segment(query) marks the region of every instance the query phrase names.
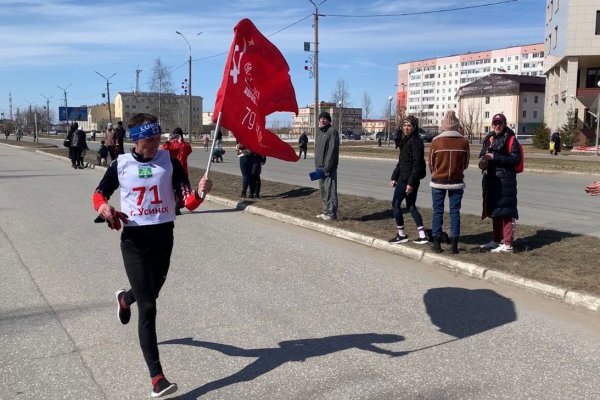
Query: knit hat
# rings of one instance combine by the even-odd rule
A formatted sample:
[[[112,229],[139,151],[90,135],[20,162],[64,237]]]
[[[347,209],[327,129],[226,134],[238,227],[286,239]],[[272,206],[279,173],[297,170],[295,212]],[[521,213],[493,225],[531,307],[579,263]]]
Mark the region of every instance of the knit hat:
[[[325,111],[322,111],[319,115],[319,120],[320,118],[324,118],[327,119],[331,124],[332,119],[329,113]]]
[[[450,111],[447,111],[445,116],[442,122],[442,130],[445,131],[458,131],[459,127],[460,127],[460,123],[456,116],[454,111],[452,110],[448,110]]]
[[[418,132],[419,123],[418,119],[415,117],[411,115],[409,116],[407,116],[403,121],[403,123],[406,122],[410,123],[414,129],[416,133],[417,130]]]

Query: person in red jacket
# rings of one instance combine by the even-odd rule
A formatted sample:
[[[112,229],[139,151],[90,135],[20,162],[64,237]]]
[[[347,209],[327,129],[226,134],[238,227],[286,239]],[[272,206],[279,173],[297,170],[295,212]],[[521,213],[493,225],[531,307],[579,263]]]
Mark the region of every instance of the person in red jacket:
[[[159,357],[156,328],[157,300],[160,291],[166,280],[174,241],[175,201],[174,191],[184,199],[185,207],[193,211],[203,202],[204,196],[212,189],[212,181],[205,176],[198,182],[196,190],[191,187],[188,176],[178,160],[170,157],[168,152],[159,148],[161,130],[156,117],[149,114],[136,114],[128,122],[131,138],[135,146],[130,153],[121,155],[111,163],[93,195],[93,205],[98,214],[97,221],[105,220],[111,229],[119,230],[124,223],[120,244],[124,265],[131,289],[120,289],[116,291],[118,318],[121,324],[127,324],[131,316],[131,305],[136,303],[138,311],[138,330],[140,346],[152,380],[152,397],[160,397],[176,392],[177,385],[168,381],[163,372]],[[120,189],[120,212],[109,204],[109,198]]]
[[[183,137],[183,132],[181,128],[177,127],[174,130],[167,141],[163,144],[162,148],[169,151],[170,156],[179,160],[187,175],[188,171],[188,165],[187,160],[189,156],[192,152],[192,148],[190,144],[186,142]]]
[[[177,159],[185,170],[186,174],[188,174],[188,165],[187,160],[192,151],[192,148],[190,144],[184,141],[182,128],[176,127],[167,141],[163,144],[162,148],[169,151],[170,156]],[[183,198],[177,197],[176,211],[176,215],[181,215],[182,199]]]

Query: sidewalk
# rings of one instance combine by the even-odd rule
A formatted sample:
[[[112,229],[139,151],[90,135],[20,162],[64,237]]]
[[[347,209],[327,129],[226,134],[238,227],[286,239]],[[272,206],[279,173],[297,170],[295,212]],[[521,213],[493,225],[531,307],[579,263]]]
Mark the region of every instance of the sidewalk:
[[[220,196],[208,195],[206,200],[216,203],[262,216],[321,232],[333,236],[351,241],[405,257],[435,265],[475,278],[520,288],[560,301],[575,307],[586,309],[596,312],[600,310],[600,296],[585,293],[560,287],[491,268],[486,267],[473,263],[464,262],[450,256],[434,254],[427,251],[400,245],[391,245],[386,241],[370,236],[297,217],[284,213],[241,202]],[[42,150],[36,150],[36,152],[48,156],[68,161],[65,157],[48,153]],[[104,171],[106,167],[97,167],[100,171]]]

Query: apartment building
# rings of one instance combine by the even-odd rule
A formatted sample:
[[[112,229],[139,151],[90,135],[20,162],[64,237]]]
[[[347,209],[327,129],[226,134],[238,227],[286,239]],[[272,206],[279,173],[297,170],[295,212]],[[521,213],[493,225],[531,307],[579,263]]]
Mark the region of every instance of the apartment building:
[[[115,97],[114,120],[120,120],[127,121],[134,115],[138,113],[149,113],[158,116],[163,132],[170,132],[177,127],[181,127],[185,133],[189,131],[188,123],[189,107],[189,96],[185,95],[167,94],[136,92],[118,92]],[[192,96],[192,132],[199,132],[203,129],[202,120],[202,104],[203,98],[200,96]]]
[[[406,62],[398,65],[397,102],[397,109],[419,117],[422,126],[440,126],[445,112],[449,109],[458,109],[458,104],[456,95],[461,87],[492,73],[504,73],[531,76],[543,76],[544,44],[531,44],[478,52],[461,54],[423,60]]]
[[[577,118],[582,132],[577,142],[581,143],[592,138],[596,120],[595,116],[597,107],[597,97],[600,93],[600,0],[546,0],[545,35],[545,53],[544,72],[547,77],[545,107],[546,122],[552,131],[561,127],[566,121],[568,111],[572,111]]]
[[[332,118],[332,126],[341,131],[340,133],[349,131],[357,133],[362,131],[362,108],[341,107],[334,103],[328,102],[321,102],[318,110],[328,112]],[[300,134],[305,131],[309,136],[314,137],[314,129],[315,125],[314,116],[315,109],[313,103],[309,106],[299,108],[298,115],[293,117],[291,128],[291,134],[296,136]]]
[[[458,96],[459,119],[467,134],[472,134],[476,138],[480,139],[491,130],[491,119],[495,113],[503,112],[506,117],[508,126],[515,131],[520,138],[527,138],[531,136],[534,130],[544,119],[544,99],[545,77],[493,73],[466,85],[459,89]]]

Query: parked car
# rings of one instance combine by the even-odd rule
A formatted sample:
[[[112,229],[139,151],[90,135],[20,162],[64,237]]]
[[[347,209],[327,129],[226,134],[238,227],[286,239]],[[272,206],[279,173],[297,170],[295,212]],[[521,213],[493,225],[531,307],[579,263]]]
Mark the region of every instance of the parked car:
[[[431,143],[434,137],[437,136],[437,133],[431,132],[433,131],[426,130],[422,128],[419,128],[419,136],[424,142]]]

